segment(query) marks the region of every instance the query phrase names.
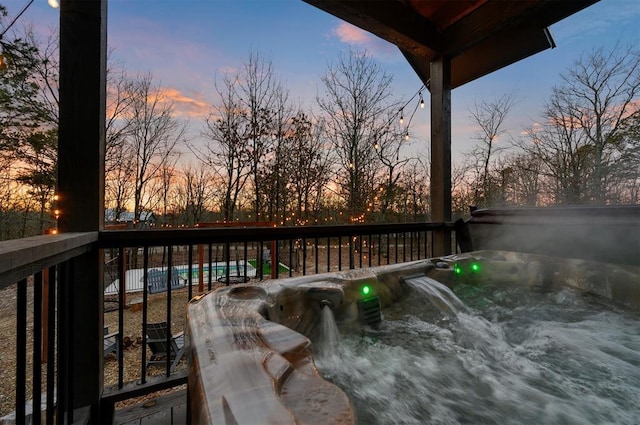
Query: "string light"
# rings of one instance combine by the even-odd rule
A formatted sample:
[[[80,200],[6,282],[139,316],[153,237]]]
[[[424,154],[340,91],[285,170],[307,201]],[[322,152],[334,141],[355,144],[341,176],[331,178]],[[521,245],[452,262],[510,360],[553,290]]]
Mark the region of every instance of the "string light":
[[[415,94],[400,108],[399,108],[397,113],[390,116],[386,124],[388,126],[399,116],[399,121],[402,126],[404,123],[404,108],[412,102],[413,102],[416,97],[419,97],[419,101],[417,104],[410,117],[406,127],[408,128],[411,124],[413,118],[418,107],[424,108],[424,100],[422,95],[422,91],[427,87],[424,83]],[[374,149],[377,151],[380,147],[377,141],[374,145]],[[405,136],[405,140],[409,140],[409,134],[407,129]]]

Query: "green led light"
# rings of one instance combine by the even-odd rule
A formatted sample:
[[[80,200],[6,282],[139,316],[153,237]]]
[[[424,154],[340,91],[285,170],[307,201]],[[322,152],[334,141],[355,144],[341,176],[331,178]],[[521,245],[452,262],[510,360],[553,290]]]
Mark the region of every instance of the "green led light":
[[[480,269],[480,265],[477,263],[473,263],[472,262],[471,267],[472,272],[478,272]]]
[[[371,287],[367,285],[364,285],[361,289],[362,294],[366,296],[367,295],[369,295],[371,291]]]
[[[458,275],[462,273],[462,270],[459,265],[455,264],[454,267],[454,273]]]

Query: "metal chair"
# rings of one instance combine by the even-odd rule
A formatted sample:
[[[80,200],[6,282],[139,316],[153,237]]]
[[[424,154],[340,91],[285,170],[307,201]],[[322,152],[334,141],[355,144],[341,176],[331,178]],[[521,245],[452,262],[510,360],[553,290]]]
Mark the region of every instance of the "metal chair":
[[[118,347],[118,332],[110,333],[108,326],[104,326],[104,357],[112,353],[117,355]]]
[[[167,345],[169,330],[166,322],[158,323],[147,323],[147,344],[151,351],[151,356],[147,363],[147,367],[155,365],[167,365],[167,355],[170,360],[170,370],[172,373],[183,356],[185,349],[184,332],[173,335],[169,338],[169,345]]]

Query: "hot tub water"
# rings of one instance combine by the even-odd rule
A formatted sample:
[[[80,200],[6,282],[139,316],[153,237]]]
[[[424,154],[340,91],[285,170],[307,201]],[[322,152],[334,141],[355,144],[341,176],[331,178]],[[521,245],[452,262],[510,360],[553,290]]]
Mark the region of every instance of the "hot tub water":
[[[328,349],[321,345],[336,342],[330,331],[321,331],[324,340],[316,342],[316,364],[324,377],[338,385],[349,395],[361,424],[637,424],[640,413],[640,315],[599,298],[568,289],[546,290],[519,285],[495,286],[457,285],[454,293],[438,282],[422,277],[406,280],[412,290],[406,299],[383,310],[384,320],[377,329],[365,327],[364,331],[342,334],[339,344]],[[333,316],[323,311],[322,321],[330,330]]]

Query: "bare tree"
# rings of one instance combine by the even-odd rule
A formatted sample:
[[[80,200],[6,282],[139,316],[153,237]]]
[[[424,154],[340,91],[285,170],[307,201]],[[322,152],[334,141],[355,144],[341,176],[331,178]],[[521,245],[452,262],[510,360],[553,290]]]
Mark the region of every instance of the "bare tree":
[[[387,128],[380,132],[378,138],[374,143],[374,149],[380,163],[380,168],[378,174],[379,183],[376,184],[380,190],[375,196],[379,199],[380,211],[382,215],[380,219],[385,222],[387,218],[386,214],[387,210],[397,201],[396,197],[400,194],[401,188],[398,183],[402,177],[401,172],[403,168],[411,159],[400,155],[402,148],[408,144],[409,139],[407,130],[401,128],[394,125],[393,116],[388,119]]]
[[[407,163],[403,165],[399,173],[398,187],[400,187],[405,195],[406,201],[404,205],[408,221],[413,221],[428,220],[430,187],[429,182],[430,177],[429,162],[427,158],[423,156],[409,159]]]
[[[271,61],[262,57],[256,52],[251,52],[247,62],[243,64],[240,77],[236,82],[237,98],[245,112],[248,123],[246,138],[247,138],[246,151],[249,166],[254,199],[254,210],[257,218],[263,212],[262,199],[263,191],[261,178],[264,174],[263,169],[265,156],[271,153],[273,148],[273,121],[278,114],[277,107],[284,108],[286,97],[280,84],[276,81]]]
[[[340,193],[346,203],[350,220],[359,220],[366,211],[367,202],[371,198],[375,184],[375,177],[379,163],[374,147],[390,130],[388,119],[398,108],[398,103],[393,101],[391,89],[392,77],[384,72],[380,68],[368,54],[351,50],[347,56],[342,55],[336,63],[332,64],[321,78],[324,86],[324,94],[318,96],[317,101],[321,109],[325,112],[327,121],[327,136],[334,149],[340,167],[336,172]]]
[[[105,205],[109,207],[113,212],[113,218],[117,220],[121,213],[127,210],[127,204],[132,201],[135,187],[134,174],[134,155],[129,145],[121,144],[118,148],[111,151],[110,158],[110,162],[112,165],[107,173],[105,173]]]
[[[233,220],[239,197],[250,175],[250,169],[246,153],[247,140],[245,136],[246,113],[242,110],[235,88],[238,76],[227,77],[223,79],[223,87],[219,87],[216,82],[216,89],[220,99],[220,105],[212,106],[212,110],[206,120],[203,135],[209,142],[202,148],[191,146],[191,148],[201,161],[208,165],[219,178],[222,184],[222,206],[223,220],[228,221]]]
[[[608,53],[599,48],[582,57],[567,74],[562,75],[562,85],[556,89],[558,97],[571,114],[571,119],[576,120],[584,133],[586,142],[592,152],[593,170],[590,196],[594,202],[601,204],[607,201],[606,193],[608,176],[611,175],[613,163],[619,158],[620,152],[616,137],[625,119],[629,117],[631,112],[638,111],[637,96],[640,90],[640,50],[636,46],[625,48],[617,44]]]
[[[207,209],[210,205],[214,205],[219,197],[214,188],[218,186],[215,181],[208,168],[205,164],[200,163],[199,166],[189,165],[184,165],[181,170],[181,178],[177,187],[177,199],[180,205],[179,209],[184,216],[183,224],[192,226],[200,222],[204,221]]]
[[[131,109],[135,96],[136,92],[135,88],[136,80],[130,77],[120,64],[109,61],[107,72],[106,120],[105,165],[105,174],[107,175],[116,168],[120,166],[125,139],[129,133],[134,121],[126,118],[132,114]]]
[[[491,172],[490,167],[493,161],[498,155],[499,151],[504,149],[508,146],[496,147],[497,140],[506,132],[503,126],[506,118],[515,105],[515,99],[513,93],[507,93],[495,99],[476,101],[469,112],[471,121],[477,128],[474,134],[474,139],[478,142],[469,155],[475,163],[478,176],[475,189],[482,194],[477,196],[478,206],[485,206],[490,205],[496,200],[492,199],[497,195],[491,192]]]
[[[263,201],[261,203],[266,206],[266,219],[273,222],[277,222],[284,218],[286,214],[288,195],[287,185],[289,181],[289,162],[294,160],[289,144],[291,132],[295,132],[294,125],[293,109],[289,104],[287,92],[282,88],[275,95],[274,110],[272,126],[272,142],[270,152],[263,159],[263,165],[260,172],[261,176]]]
[[[177,172],[176,165],[180,156],[175,154],[168,157],[166,161],[160,167],[157,179],[160,185],[159,190],[155,192],[159,195],[158,198],[162,212],[162,224],[166,226],[167,224],[175,225],[175,214],[178,210],[177,199],[177,192],[176,188]],[[170,219],[169,215],[174,216]]]
[[[638,164],[632,156],[628,157],[630,139],[621,136],[626,123],[638,112],[637,97],[640,90],[640,51],[635,47],[623,48],[617,44],[609,52],[599,48],[581,57],[567,73],[562,75],[562,84],[554,88],[543,115],[542,123],[527,129],[528,140],[522,140],[518,144],[524,151],[544,159],[544,174],[549,178],[553,197],[557,203],[589,203],[606,204],[616,200],[609,195],[615,192],[614,185],[620,185],[620,176]]]
[[[502,196],[501,204],[511,206],[526,206],[533,207],[538,205],[543,183],[541,175],[542,163],[540,158],[524,153],[514,153],[498,161],[497,170],[495,179],[499,181],[498,185]]]
[[[323,121],[314,124],[306,114],[299,111],[292,120],[291,130],[287,136],[287,153],[289,157],[288,166],[285,171],[288,175],[287,185],[293,196],[291,208],[294,213],[298,224],[307,224],[311,222],[315,223],[318,217],[316,213],[322,200],[322,194],[330,176],[329,156],[322,136],[323,132]]]
[[[162,169],[176,153],[176,146],[182,141],[186,127],[173,117],[173,103],[166,98],[161,88],[152,84],[152,76],[149,74],[137,77],[134,95],[131,106],[131,115],[127,117],[130,130],[126,136],[125,143],[129,146],[134,159],[134,220],[139,221],[141,211],[145,208],[150,199],[150,195],[147,191],[147,187],[152,180],[159,176]]]
[[[106,135],[105,148],[105,205],[112,209],[114,219],[118,218],[122,212],[127,211],[127,206],[133,199],[135,185],[134,172],[135,156],[132,145],[127,140],[134,122],[132,108],[136,93],[135,87],[136,79],[129,76],[122,66],[110,60],[108,64],[107,75]]]

